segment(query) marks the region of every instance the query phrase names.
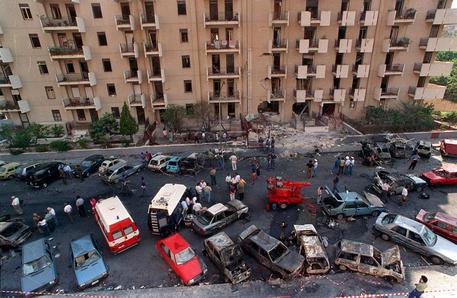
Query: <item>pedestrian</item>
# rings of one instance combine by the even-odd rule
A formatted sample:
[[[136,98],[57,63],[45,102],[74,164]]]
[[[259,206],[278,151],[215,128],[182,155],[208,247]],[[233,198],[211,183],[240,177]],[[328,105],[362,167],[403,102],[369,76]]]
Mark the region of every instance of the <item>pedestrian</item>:
[[[312,177],[312,171],[314,167],[313,159],[312,161],[311,158],[306,165],[306,171],[307,177],[308,179]]]
[[[255,161],[256,169],[256,176],[259,177],[260,177],[260,172],[261,174],[260,170],[261,166],[259,160],[256,159]]]
[[[51,220],[54,225],[54,226],[58,226],[59,224],[56,214],[55,210],[53,208],[49,207],[47,207],[47,214],[50,214],[51,216]]]
[[[401,195],[401,200],[400,205],[402,206],[407,203],[408,195],[408,187],[406,186],[404,187],[403,187]]]
[[[312,177],[316,177],[317,176],[318,160],[316,159],[314,159],[313,162]]]
[[[145,180],[143,175],[141,178],[141,184],[142,196],[144,196],[146,191],[146,185]]]
[[[227,190],[230,191],[230,187],[231,179],[232,178],[230,174],[228,172],[225,179],[225,181],[227,185]]]
[[[223,140],[224,143],[227,144],[228,136],[226,132],[224,131],[222,136]]]
[[[350,156],[346,156],[345,162],[344,165],[344,174],[346,175],[350,175],[351,161],[349,157]]]
[[[142,162],[143,164],[146,160],[145,159],[145,154],[146,153],[142,152],[140,154],[140,159]]]
[[[238,157],[237,159],[236,154],[235,156],[234,154],[230,156],[229,160],[231,161],[232,169],[234,171],[238,170],[237,169],[237,163]]]
[[[409,167],[408,170],[414,170],[418,161],[419,157],[417,153],[413,153],[410,158],[411,162]]]
[[[45,233],[43,234],[48,235],[50,234],[50,230],[48,225],[46,219],[42,218],[41,219],[38,223],[38,228],[40,232],[41,233]]]
[[[90,200],[90,202],[92,213],[93,215],[95,212],[95,208],[97,203],[97,199],[94,197],[93,196]]]
[[[333,174],[337,175],[339,170],[340,158],[341,157],[337,157],[337,158],[334,163]]]
[[[381,186],[382,190],[382,197],[384,202],[387,202],[388,200],[389,193],[390,189],[390,184],[385,181],[384,181]]]
[[[256,167],[255,163],[254,162],[253,160],[251,163],[251,183],[254,184],[257,178]]]
[[[322,197],[324,189],[322,186],[319,186],[317,189],[317,198],[316,202],[318,206],[319,205],[322,203]]]
[[[187,196],[185,200],[188,207],[189,208],[191,208],[193,204],[192,205],[192,200]]]
[[[42,220],[41,215],[40,217],[37,213],[33,213],[32,215],[32,219],[34,223],[36,230],[37,228],[40,233],[41,233],[38,223]]]
[[[272,155],[272,167],[274,171],[275,167],[275,163],[277,158],[277,154],[276,156],[273,152]]]
[[[211,196],[212,188],[208,185],[206,185],[203,189],[203,194],[208,203],[212,202],[211,201]]]
[[[236,197],[236,192],[237,188],[236,184],[232,183],[230,183],[229,192],[229,196],[230,200],[234,200]]]
[[[425,291],[428,285],[427,286],[428,279],[426,276],[422,275],[419,280],[419,282],[415,284],[415,289],[409,293],[408,298],[420,298]]]
[[[47,212],[44,217],[44,218],[46,222],[50,232],[53,232],[55,230],[56,226],[53,220],[53,216],[48,212]]]
[[[18,197],[14,196],[11,197],[12,200],[11,205],[14,210],[15,210],[18,215],[22,215],[23,213],[22,205],[21,201]]]
[[[268,153],[267,157],[267,161],[268,167],[267,165],[267,170],[271,170],[273,168],[272,165],[272,158],[273,160],[272,155],[271,153]]]
[[[349,175],[352,175],[352,172],[355,165],[355,160],[353,156],[351,156],[350,159],[351,163],[349,169]]]
[[[188,211],[189,206],[188,205],[186,201],[187,200],[181,200],[181,206],[183,210],[183,214],[186,215]]]
[[[64,212],[68,217],[71,223],[75,222],[73,220],[72,211],[72,207],[69,203],[65,203],[64,206]]]
[[[213,186],[217,185],[216,176],[216,172],[217,172],[215,168],[213,166],[210,171],[209,170],[211,185]]]
[[[128,185],[129,181],[127,179],[123,178],[120,179],[121,185],[121,187],[120,192],[124,194],[129,194],[130,192],[129,186]]]
[[[72,174],[73,170],[71,169],[70,165],[66,164],[63,168],[64,173],[67,178],[70,178]]]
[[[341,175],[344,173],[345,160],[342,156],[342,158],[340,158],[339,165],[339,169],[338,174]]]
[[[332,191],[335,193],[339,192],[338,186],[339,180],[339,179],[338,175],[335,175],[335,178],[333,180],[333,187]]]
[[[202,207],[201,203],[197,202],[194,204],[193,205],[192,209],[194,214],[199,214],[202,209]]]
[[[219,134],[217,131],[215,134],[215,140],[218,144],[220,140],[219,139]]]
[[[243,201],[244,199],[245,186],[246,182],[243,178],[241,178],[238,184],[238,197],[240,201]]]
[[[84,204],[85,203],[83,198],[79,195],[77,195],[76,198],[75,204],[76,206],[80,217],[86,217],[86,212]]]
[[[275,140],[273,136],[271,139],[271,152],[274,153],[275,149]]]

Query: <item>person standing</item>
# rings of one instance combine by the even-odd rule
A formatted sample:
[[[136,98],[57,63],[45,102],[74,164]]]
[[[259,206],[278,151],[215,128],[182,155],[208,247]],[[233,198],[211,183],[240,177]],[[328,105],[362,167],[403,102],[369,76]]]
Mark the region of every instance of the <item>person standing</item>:
[[[270,170],[273,168],[272,165],[272,153],[268,153],[267,158],[267,169]]]
[[[181,202],[181,206],[183,210],[183,214],[186,215],[188,211],[189,205],[188,207],[187,200],[182,200]],[[186,199],[188,199],[187,197]]]
[[[227,185],[227,190],[230,191],[230,187],[231,179],[232,178],[230,174],[228,172],[225,179],[225,181]]]
[[[344,167],[344,174],[346,175],[350,175],[351,169],[350,170],[351,166],[351,161],[349,157],[347,155],[345,160]]]
[[[355,165],[355,160],[353,156],[351,156],[350,159],[351,164],[350,165],[349,171],[349,175],[352,175],[352,172]]]
[[[251,183],[254,184],[257,178],[256,166],[253,160],[251,163],[251,176],[250,174],[251,179]]]
[[[260,170],[261,166],[259,160],[256,159],[255,161],[256,169],[256,176],[259,177],[260,177]]]
[[[38,228],[40,232],[46,234],[44,235],[48,235],[50,234],[50,230],[47,222],[45,218],[41,218],[41,219],[38,223]]]
[[[310,159],[306,165],[306,171],[307,177],[308,179],[312,177],[312,170],[314,167],[314,165],[313,160]]]
[[[408,298],[420,298],[425,291],[428,285],[427,286],[428,279],[426,276],[422,275],[419,280],[419,282],[415,284],[415,289],[409,293]]]
[[[408,195],[408,188],[405,186],[402,191],[401,196],[401,200],[400,205],[402,206],[407,203]]]
[[[208,185],[206,185],[203,189],[203,194],[208,203],[212,202],[211,201],[211,196],[212,188]]]
[[[142,176],[141,179],[141,184],[142,196],[144,196],[146,191],[146,186],[144,176]]]
[[[345,160],[342,156],[342,158],[340,158],[339,165],[339,169],[338,173],[339,175],[343,175],[344,172]]]
[[[72,214],[72,207],[69,203],[65,203],[64,208],[64,212],[68,217],[71,223],[73,223],[74,222]]]
[[[36,227],[41,234],[41,232],[40,228],[38,224],[42,219],[41,216],[40,217],[37,213],[33,213],[32,215],[32,219],[34,223],[35,227],[35,229]]]
[[[56,226],[53,220],[53,216],[48,212],[47,212],[44,217],[44,218],[46,222],[50,232],[53,232],[55,230]]]
[[[84,203],[85,203],[83,198],[81,196],[77,195],[75,203],[76,206],[80,217],[86,217],[86,213]]]
[[[229,159],[231,162],[233,172],[234,171],[238,170],[237,169],[237,161],[238,157],[237,159],[236,155],[231,155]]]
[[[340,161],[340,157],[337,157],[334,163],[333,173],[336,175],[338,174]]]
[[[271,153],[274,153],[275,149],[275,140],[273,136],[271,139]]]
[[[12,200],[11,205],[14,210],[15,210],[18,215],[22,215],[23,213],[22,205],[21,201],[18,197],[14,196],[11,197]]]
[[[384,181],[381,186],[382,190],[382,197],[385,203],[386,202],[387,202],[389,194],[390,189],[390,185],[385,181]]]
[[[203,189],[200,183],[201,182],[197,183],[195,187],[195,191],[198,197],[198,199],[201,199],[202,197],[202,193]]]
[[[236,184],[232,183],[230,183],[229,192],[229,194],[230,200],[234,200],[236,197],[236,192],[237,188]]]
[[[413,153],[410,158],[411,162],[409,167],[408,170],[414,170],[417,164],[419,157],[417,153]]]
[[[245,186],[246,182],[243,178],[241,178],[238,184],[238,197],[240,201],[243,201],[244,199]]]
[[[210,171],[209,172],[211,184],[213,186],[217,185],[216,178],[216,168],[212,167]]]
[[[332,191],[335,193],[339,192],[338,186],[339,182],[339,178],[338,175],[335,175],[335,178],[333,180],[333,187]]]
[[[51,215],[51,219],[54,225],[54,226],[58,226],[59,224],[58,219],[57,221],[56,213],[54,209],[50,207],[47,207],[47,214],[50,214]]]
[[[313,162],[312,177],[316,177],[317,176],[318,160],[316,159],[314,159]]]

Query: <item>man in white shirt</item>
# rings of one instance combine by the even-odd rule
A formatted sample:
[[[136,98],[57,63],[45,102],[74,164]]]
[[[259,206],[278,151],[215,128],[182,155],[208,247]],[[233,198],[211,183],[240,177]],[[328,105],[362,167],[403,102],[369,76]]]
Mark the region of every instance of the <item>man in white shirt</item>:
[[[200,183],[198,183],[195,187],[196,192],[199,198],[201,199],[202,195],[202,191],[203,189]]]
[[[232,157],[231,155],[229,159],[231,162],[232,166],[232,170],[235,171],[237,170],[237,159],[236,155],[232,155]]]
[[[202,205],[201,204],[197,202],[197,204],[196,202],[193,206],[193,212],[196,214],[200,213],[201,209],[202,209]]]
[[[71,223],[75,222],[73,221],[72,212],[72,207],[69,203],[65,203],[64,209],[64,213],[68,216]]]
[[[19,198],[15,196],[12,196],[11,198],[12,200],[11,205],[15,211],[16,211],[18,215],[22,215],[23,214],[23,210],[21,206],[21,203]]]
[[[404,187],[401,194],[402,195],[400,204],[402,205],[406,204],[408,195],[408,191],[407,187]]]
[[[52,220],[55,226],[57,226],[59,224],[57,219],[55,210],[53,208],[49,207],[47,207],[47,213],[51,215]]]
[[[382,196],[385,202],[387,202],[388,197],[390,188],[390,186],[387,182],[383,182],[381,188],[382,186]]]

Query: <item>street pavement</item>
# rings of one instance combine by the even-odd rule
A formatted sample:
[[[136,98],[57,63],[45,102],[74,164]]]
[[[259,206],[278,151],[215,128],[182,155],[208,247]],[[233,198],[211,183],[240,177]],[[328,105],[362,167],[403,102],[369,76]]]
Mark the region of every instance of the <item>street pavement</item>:
[[[157,237],[151,235],[147,227],[147,207],[151,199],[164,183],[181,183],[192,187],[202,178],[209,180],[208,170],[204,170],[198,176],[172,176],[144,171],[130,178],[133,194],[129,196],[119,194],[119,186],[105,185],[98,176],[94,175],[84,180],[70,179],[67,184],[57,180],[46,189],[35,190],[16,180],[0,182],[0,213],[13,213],[10,203],[10,196],[16,195],[25,201],[23,217],[26,223],[32,225],[31,213],[36,212],[44,215],[47,206],[54,207],[61,224],[52,235],[52,241],[60,254],[56,264],[60,279],[55,291],[76,292],[75,279],[69,259],[69,242],[91,232],[102,248],[103,256],[109,267],[110,276],[98,286],[85,291],[104,291],[116,289],[161,288],[171,287],[187,296],[197,296],[198,292],[182,290],[180,281],[158,254],[154,245]],[[410,250],[401,248],[403,262],[413,275],[407,275],[407,279],[402,285],[393,285],[381,279],[353,273],[340,273],[335,269],[327,276],[305,276],[286,284],[287,291],[260,292],[259,296],[283,295],[318,297],[330,297],[334,295],[385,292],[410,289],[412,284],[417,281],[417,274],[428,270],[428,261]],[[315,223],[314,219],[304,206],[291,206],[287,209],[269,212],[265,211],[266,193],[266,178],[271,174],[294,180],[306,181],[303,171],[308,158],[278,158],[274,171],[266,171],[266,160],[262,160],[262,173],[255,185],[247,184],[245,202],[250,209],[250,221],[241,220],[224,229],[233,239],[244,229],[253,223],[275,236],[279,236],[279,224],[285,221],[288,233],[295,223]],[[118,255],[111,254],[93,217],[77,218],[73,224],[63,215],[64,202],[74,202],[77,194],[87,199],[94,196],[105,198],[117,194],[126,206],[141,231],[141,244]],[[336,228],[318,227],[319,232],[329,240],[328,252],[330,260],[334,260],[337,242],[344,238],[369,243],[383,250],[394,245],[372,235],[371,228],[375,219],[371,217],[364,217],[351,221],[341,220]],[[395,197],[387,203],[389,211],[412,217],[422,208],[432,211],[441,211],[457,215],[457,186],[428,189],[430,200],[419,200],[416,193],[411,193],[408,205],[401,207]],[[3,253],[0,281],[0,289],[5,290],[20,290],[21,259],[20,251]],[[340,189],[362,192],[369,182],[374,169],[362,166],[356,155],[356,165],[353,176],[343,176],[340,183]],[[330,172],[337,154],[332,153],[319,156],[320,164],[317,177],[310,179],[312,186],[304,190],[305,196],[314,197],[318,185],[330,185],[333,177]],[[437,289],[449,288],[449,280],[455,281],[455,268],[445,265],[437,269],[440,273],[436,280],[430,279],[430,287]],[[230,170],[228,163],[225,170],[217,171],[218,184],[212,195],[215,203],[229,200],[224,178]],[[252,281],[268,281],[271,275],[270,271],[247,256],[246,261],[252,268]],[[190,243],[198,254],[202,256],[203,238],[184,227],[180,232]],[[203,255],[204,261],[210,266],[205,282],[209,285],[223,283],[223,279],[209,259]],[[442,164],[441,156],[434,156],[429,160],[420,160],[414,173],[418,174]],[[244,159],[239,165],[239,172],[244,178],[249,179],[249,163]],[[395,160],[392,167],[405,173],[409,163],[405,160]],[[142,175],[145,179],[147,188],[146,196],[141,196],[140,183]],[[252,151],[243,151],[240,157],[260,154]],[[149,290],[157,295],[168,292]],[[38,233],[34,233],[31,240],[41,237]],[[136,156],[127,156],[129,160],[138,160]],[[77,157],[73,157],[72,162],[78,161]],[[190,148],[181,148],[181,150],[193,150]],[[231,296],[227,292],[223,296]]]

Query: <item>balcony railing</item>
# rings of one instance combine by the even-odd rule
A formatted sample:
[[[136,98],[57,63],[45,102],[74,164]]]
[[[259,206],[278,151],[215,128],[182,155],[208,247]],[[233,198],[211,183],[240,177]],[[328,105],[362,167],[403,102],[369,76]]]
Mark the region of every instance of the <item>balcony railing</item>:
[[[390,45],[392,46],[390,47],[408,47],[410,43],[410,39],[406,37],[401,37],[403,38],[395,39],[391,39]]]
[[[230,41],[224,40],[216,40],[212,42],[209,42],[211,41],[206,42],[206,50],[209,51],[239,51],[240,45],[239,46],[239,41],[229,40]]]
[[[288,45],[288,40],[284,39],[279,39],[281,40],[272,40],[272,49],[275,50],[283,49],[287,49]]]
[[[220,69],[216,67],[208,67],[208,77],[215,77],[219,78],[224,77],[239,77],[240,73],[240,69],[239,67],[235,67],[227,68],[224,70]]]
[[[129,105],[133,107],[134,106],[143,106],[145,103],[145,98],[144,94],[130,94],[128,97],[128,101]]]
[[[0,111],[20,111],[20,109],[19,105],[15,102],[14,101],[0,100]]]
[[[404,11],[391,10],[388,14],[387,25],[391,26],[402,23],[413,23],[415,19],[416,15],[416,10],[413,8],[409,8]]]
[[[142,29],[147,28],[152,28],[159,29],[159,17],[156,15],[146,15],[142,14],[140,15],[141,27]]]
[[[58,56],[77,55],[83,55],[83,48],[76,47],[72,47],[68,46],[69,47],[50,47],[49,50],[51,56]]]
[[[0,75],[0,85],[3,85],[10,84],[10,81],[8,76]]]
[[[277,90],[269,90],[269,99],[274,101],[277,100],[284,100],[285,98],[285,94],[286,94],[285,90],[279,89],[275,89]]]
[[[88,108],[95,108],[95,104],[93,98],[67,98],[63,100],[64,106],[66,108],[83,108],[81,109]]]
[[[86,72],[82,72],[84,73],[76,74],[61,74],[57,76],[57,80],[59,83],[62,82],[80,82],[85,81],[89,82],[89,74]]]
[[[235,91],[233,94],[208,92],[208,96],[209,102],[218,102],[216,103],[223,102],[239,102],[240,100],[240,96],[239,91]]]
[[[280,25],[278,24],[284,24],[288,25],[289,23],[289,13],[288,11],[284,11],[282,12],[276,12],[270,13],[269,17],[270,19],[270,26],[274,24]]]
[[[121,53],[125,54],[126,53],[132,53],[133,55],[134,51],[134,44],[132,43],[122,43],[124,44],[120,44]]]
[[[77,25],[76,19],[72,18],[67,18],[69,17],[57,19],[53,19],[47,16],[41,15],[43,16],[40,16],[41,23],[43,28],[58,27],[76,27]]]
[[[116,24],[118,26],[126,25],[130,25],[130,20],[129,16],[125,16],[119,15],[121,16],[115,16]]]
[[[238,12],[234,12],[233,14],[221,15],[208,15],[204,14],[204,20],[205,26],[216,25],[234,25],[239,24],[239,16]]]
[[[402,73],[404,69],[405,64],[393,64],[389,65],[386,65],[386,67],[385,72],[398,73]]]

